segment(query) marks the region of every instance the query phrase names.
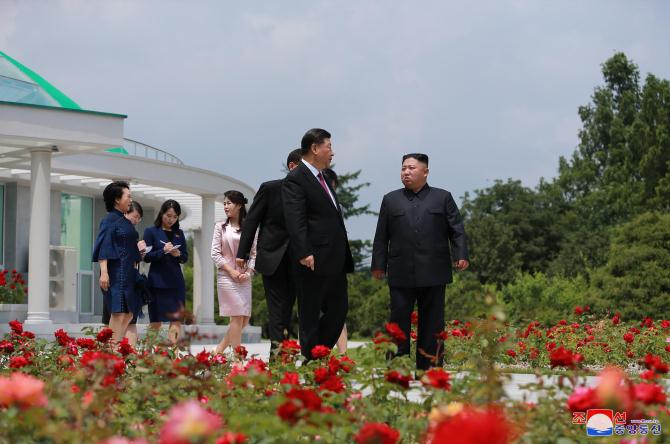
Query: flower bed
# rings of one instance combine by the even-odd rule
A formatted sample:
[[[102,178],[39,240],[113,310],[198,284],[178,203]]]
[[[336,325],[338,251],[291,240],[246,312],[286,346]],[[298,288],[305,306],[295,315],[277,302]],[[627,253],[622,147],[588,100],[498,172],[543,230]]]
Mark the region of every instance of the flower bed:
[[[13,331],[0,341],[0,442],[210,443],[284,443],[318,441],[328,443],[425,443],[590,442],[584,425],[587,409],[610,408],[620,421],[625,412],[627,425],[636,427],[634,436],[619,424],[612,442],[641,437],[652,443],[670,433],[667,397],[667,382],[670,322],[647,319],[632,324],[620,322],[618,318],[594,320],[584,311],[571,320],[544,327],[535,322],[517,329],[500,321],[502,315],[469,322],[451,321],[440,337],[447,367],[416,373],[408,356],[387,362],[387,353],[396,349],[395,341],[402,339],[402,331],[390,324],[369,343],[346,356],[337,356],[324,346],[313,353],[320,358],[299,366],[299,344],[285,340],[270,364],[247,355],[241,347],[232,358],[203,352],[193,355],[148,340],[136,350],[124,342],[112,346],[108,328],[74,340],[61,330],[52,341],[38,340],[18,322],[9,323]],[[503,389],[504,377],[499,365],[526,367],[560,374],[558,385],[537,387],[542,394],[534,404],[507,398]],[[603,367],[596,387],[581,387],[586,366]],[[409,392],[421,390],[418,402]],[[648,420],[645,430],[636,420]],[[639,370],[626,373],[622,368]]]

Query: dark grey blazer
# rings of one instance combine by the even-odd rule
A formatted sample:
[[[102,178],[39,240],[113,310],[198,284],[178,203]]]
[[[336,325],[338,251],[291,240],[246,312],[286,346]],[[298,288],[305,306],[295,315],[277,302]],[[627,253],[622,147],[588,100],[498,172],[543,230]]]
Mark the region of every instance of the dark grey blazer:
[[[408,189],[399,189],[385,195],[382,201],[373,246],[371,270],[386,270],[390,287],[426,287],[446,284],[452,282],[452,262],[461,259],[468,259],[467,241],[461,216],[451,194],[445,190],[426,185],[417,195]]]

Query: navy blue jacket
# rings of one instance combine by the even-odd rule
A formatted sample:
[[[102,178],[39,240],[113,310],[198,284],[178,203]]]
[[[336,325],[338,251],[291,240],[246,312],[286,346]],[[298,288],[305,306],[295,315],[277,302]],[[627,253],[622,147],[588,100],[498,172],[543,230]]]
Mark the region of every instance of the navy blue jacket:
[[[165,243],[170,242],[162,228],[153,226],[145,229],[144,234],[144,240],[147,246],[152,246],[152,250],[145,255],[144,261],[152,264],[148,276],[148,283],[150,287],[157,288],[175,288],[181,290],[185,289],[184,279],[180,264],[188,262],[188,255],[186,241],[186,237],[181,229],[173,230],[174,234],[174,238],[173,245],[180,245],[181,256],[177,257],[164,253],[163,248]]]

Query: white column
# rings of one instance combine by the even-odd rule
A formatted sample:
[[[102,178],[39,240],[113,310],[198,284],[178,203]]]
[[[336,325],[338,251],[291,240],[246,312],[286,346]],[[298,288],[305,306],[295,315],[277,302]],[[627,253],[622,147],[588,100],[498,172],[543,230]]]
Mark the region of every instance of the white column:
[[[214,288],[214,266],[211,257],[211,243],[214,231],[215,217],[215,208],[216,196],[202,196],[202,222],[201,226],[198,252],[200,267],[200,291],[201,297],[196,315],[196,320],[198,324],[214,324],[214,299],[215,295]],[[195,310],[195,296],[194,298],[194,312]],[[194,270],[194,280],[195,278],[195,268]]]
[[[49,308],[49,255],[50,233],[50,190],[51,148],[40,148],[31,151],[31,170],[29,244],[28,285],[29,290],[28,297],[28,310],[26,324],[51,324]]]
[[[200,316],[202,309],[202,261],[201,263],[202,247],[201,242],[202,234],[201,230],[199,229],[193,231],[193,306],[193,313],[196,318],[197,322],[199,322]]]

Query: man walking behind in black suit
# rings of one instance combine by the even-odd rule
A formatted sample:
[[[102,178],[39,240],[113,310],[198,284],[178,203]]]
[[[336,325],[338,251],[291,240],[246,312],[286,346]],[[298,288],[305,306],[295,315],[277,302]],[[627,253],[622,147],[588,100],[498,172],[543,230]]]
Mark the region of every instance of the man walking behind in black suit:
[[[308,360],[313,358],[311,351],[315,345],[334,346],[343,328],[348,308],[348,301],[346,273],[353,272],[353,261],[349,247],[346,230],[336,194],[325,180],[321,171],[330,166],[333,155],[330,133],[322,129],[310,129],[303,137],[301,143],[302,160],[299,166],[289,173],[283,182],[282,195],[286,224],[289,235],[289,247],[294,264],[298,267],[296,278],[301,345],[302,353]]]
[[[243,224],[236,261],[239,267],[245,268],[256,233],[260,226],[257,244],[257,252],[255,270],[262,274],[268,312],[269,335],[271,342],[271,354],[277,343],[289,338],[291,330],[290,325],[296,292],[288,249],[289,239],[283,212],[282,197],[282,188],[283,178],[262,183],[259,188]],[[301,150],[297,149],[289,153],[286,164],[289,171],[298,166],[301,160]]]
[[[427,184],[428,168],[428,155],[414,153],[403,156],[401,178],[404,188],[393,191],[385,195],[382,201],[373,246],[371,270],[374,278],[381,279],[387,274],[390,291],[391,307],[390,321],[398,324],[408,338],[398,346],[398,355],[407,355],[410,349],[411,314],[416,300],[418,307],[418,330],[416,364],[417,369],[425,370],[433,366],[442,366],[442,352],[434,360],[424,355],[437,356],[437,336],[444,328],[445,292],[446,284],[452,282],[452,263],[459,270],[464,270],[469,266],[466,236],[460,213],[450,193],[445,190],[431,187]]]

